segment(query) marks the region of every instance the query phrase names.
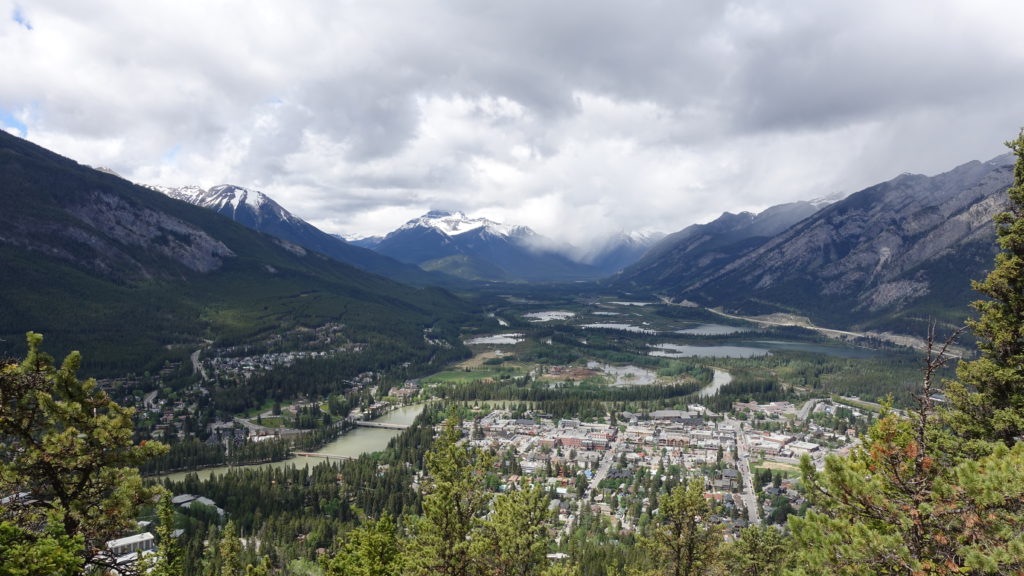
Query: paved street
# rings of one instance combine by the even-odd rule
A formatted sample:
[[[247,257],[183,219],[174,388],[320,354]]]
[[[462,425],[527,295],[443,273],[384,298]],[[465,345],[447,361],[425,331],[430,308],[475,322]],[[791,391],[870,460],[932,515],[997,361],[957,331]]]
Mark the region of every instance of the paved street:
[[[749,465],[749,445],[744,431],[742,422],[726,417],[724,423],[733,427],[737,432],[737,467],[742,477],[743,483],[742,499],[748,514],[748,520],[751,525],[760,524],[760,520],[756,494],[753,485],[753,480]]]

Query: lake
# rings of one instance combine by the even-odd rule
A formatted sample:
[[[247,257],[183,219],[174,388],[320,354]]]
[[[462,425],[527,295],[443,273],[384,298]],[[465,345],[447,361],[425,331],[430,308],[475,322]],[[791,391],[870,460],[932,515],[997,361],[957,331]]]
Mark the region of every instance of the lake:
[[[734,346],[730,345],[708,346],[666,344],[651,345],[655,350],[649,353],[650,356],[673,358],[704,357],[723,358],[748,358],[770,354],[769,349],[746,346]]]
[[[553,311],[534,312],[525,314],[522,316],[532,322],[544,322],[556,320],[566,320],[575,316],[575,312],[557,310]]]
[[[717,324],[702,324],[695,327],[676,331],[677,334],[707,336],[717,336],[728,335],[748,331],[747,328]]]
[[[869,349],[839,345],[835,346],[802,342],[772,341],[740,341],[735,345],[715,345],[701,346],[697,345],[659,344],[650,347],[656,349],[648,354],[651,356],[673,358],[705,357],[712,358],[749,358],[768,355],[773,351],[777,352],[784,351],[805,352],[847,359],[859,359],[875,357],[879,352]]]
[[[617,323],[592,323],[580,326],[585,329],[596,329],[619,330],[623,331],[647,334],[656,334],[656,331],[627,324]]]

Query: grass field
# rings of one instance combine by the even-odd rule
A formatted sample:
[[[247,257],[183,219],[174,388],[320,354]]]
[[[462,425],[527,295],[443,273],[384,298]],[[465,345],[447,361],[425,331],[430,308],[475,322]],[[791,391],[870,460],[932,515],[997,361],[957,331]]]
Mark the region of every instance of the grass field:
[[[512,364],[499,367],[492,367],[480,366],[476,368],[449,370],[439,372],[422,379],[424,384],[460,384],[489,379],[494,380],[524,376],[529,371],[526,366],[519,364]]]

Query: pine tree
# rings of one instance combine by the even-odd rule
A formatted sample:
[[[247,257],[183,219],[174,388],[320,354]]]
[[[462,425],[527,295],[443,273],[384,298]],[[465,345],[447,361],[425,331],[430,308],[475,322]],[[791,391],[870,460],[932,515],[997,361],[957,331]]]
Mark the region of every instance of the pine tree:
[[[788,564],[789,544],[782,532],[771,526],[750,526],[741,530],[739,538],[730,547],[725,555],[727,559],[726,563],[731,568],[730,573],[739,576],[775,576],[782,573]]]
[[[961,457],[948,427],[934,414],[931,402],[933,376],[945,362],[948,343],[934,356],[929,346],[918,410],[908,419],[889,413],[872,425],[863,444],[847,458],[828,456],[824,470],[817,472],[806,455],[801,464],[804,488],[814,507],[804,518],[790,516],[789,524],[797,550],[794,575],[868,576],[877,574],[934,575],[972,574],[976,575],[1019,574],[1024,568],[1024,442],[1010,448],[1001,442],[992,442],[985,450],[989,455],[976,459]]]
[[[954,407],[953,422],[961,435],[970,440],[998,440],[1011,447],[1024,435],[1024,129],[1015,140],[1006,144],[1017,156],[1013,184],[1007,191],[1009,201],[1007,209],[995,217],[997,240],[1001,250],[996,259],[994,268],[983,282],[973,282],[974,288],[989,299],[975,301],[972,305],[980,314],[980,318],[967,323],[978,339],[980,358],[967,362],[961,362],[957,370],[958,381],[950,384],[945,391]]]
[[[150,566],[146,573],[152,576],[177,576],[181,574],[183,569],[183,552],[179,543],[174,536],[174,522],[175,514],[171,500],[171,494],[165,490],[161,493],[157,508],[158,523],[156,527],[156,533],[158,544],[157,550],[150,562]]]
[[[498,576],[538,576],[546,565],[546,555],[550,542],[548,531],[548,500],[542,487],[538,484],[526,489],[507,492],[497,497],[493,505],[493,511],[483,523],[476,541],[475,555],[485,561],[489,573]]]
[[[486,477],[491,472],[492,464],[490,456],[461,442],[461,424],[453,413],[446,421],[439,437],[426,457],[428,479],[424,486],[423,513],[413,527],[414,536],[410,544],[407,556],[412,574],[422,575],[469,576],[480,572],[480,564],[473,554],[471,536],[478,526],[479,519],[486,512],[490,497],[486,490]]]
[[[402,573],[403,559],[397,527],[389,515],[385,514],[378,521],[371,521],[353,530],[345,536],[342,546],[336,555],[321,561],[321,565],[327,576],[398,576]]]
[[[659,501],[659,510],[653,521],[654,525],[649,536],[641,543],[651,554],[650,559],[657,568],[646,573],[670,576],[693,576],[709,573],[716,563],[723,539],[721,526],[714,521],[710,504],[704,496],[704,483],[700,478],[694,478],[684,485],[676,485],[671,492]]]
[[[242,576],[244,572],[242,555],[243,553],[242,546],[234,522],[230,519],[226,524],[217,547],[217,552],[219,559],[219,568],[217,572],[217,576]]]
[[[30,534],[53,529],[53,522],[60,522],[63,536],[83,538],[80,554],[84,563],[102,567],[113,562],[104,552],[105,541],[121,536],[132,526],[137,507],[151,496],[152,491],[143,487],[137,467],[143,462],[167,448],[155,442],[133,444],[132,409],[119,406],[91,379],[80,381],[76,376],[82,359],[76,351],[68,355],[58,369],[53,364],[53,358],[39,351],[42,335],[27,333],[28,353],[22,362],[4,362],[0,370],[0,495],[25,495],[7,502],[0,510],[0,521],[7,521]]]
[[[0,574],[7,576],[31,576],[39,574],[45,574],[53,576],[73,576],[81,573],[83,562],[81,552],[83,540],[81,536],[73,538],[63,534],[61,522],[48,523],[49,531],[39,534],[20,528],[9,522],[0,522]]]

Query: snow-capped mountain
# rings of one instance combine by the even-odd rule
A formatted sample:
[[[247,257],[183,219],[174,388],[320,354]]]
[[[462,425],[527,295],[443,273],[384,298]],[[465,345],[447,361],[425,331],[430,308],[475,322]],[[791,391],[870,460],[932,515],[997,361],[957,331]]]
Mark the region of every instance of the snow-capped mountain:
[[[411,220],[399,228],[398,231],[420,227],[435,229],[449,236],[455,236],[482,229],[491,234],[499,236],[510,236],[533,233],[528,228],[501,224],[482,217],[478,218],[470,218],[460,211],[453,211],[433,210],[421,217]]]
[[[225,184],[206,189],[196,186],[176,188],[161,186],[147,186],[173,198],[212,210],[249,228],[262,232],[359,268],[404,282],[416,284],[448,284],[445,279],[426,273],[418,267],[401,263],[374,251],[347,243],[342,239],[324,232],[292,214],[263,192],[232,185]]]
[[[397,260],[416,264],[427,270],[440,270],[463,278],[500,281],[560,281],[598,278],[602,273],[593,266],[576,262],[563,254],[570,251],[552,249],[553,243],[525,226],[506,225],[483,218],[471,218],[460,212],[434,210],[408,222],[384,237],[373,249]]]
[[[248,227],[277,236],[272,230],[284,227],[309,225],[289,212],[272,199],[261,192],[233,185],[223,184],[205,190],[197,186],[187,186],[180,188],[152,187],[173,198],[210,209],[234,220]]]

